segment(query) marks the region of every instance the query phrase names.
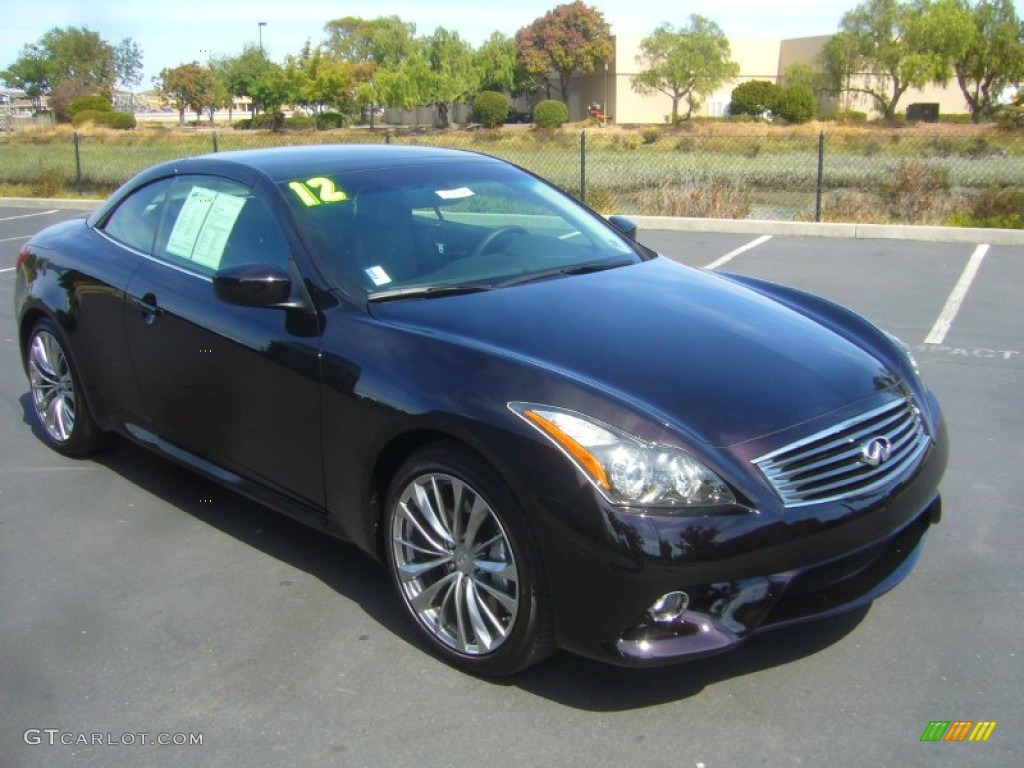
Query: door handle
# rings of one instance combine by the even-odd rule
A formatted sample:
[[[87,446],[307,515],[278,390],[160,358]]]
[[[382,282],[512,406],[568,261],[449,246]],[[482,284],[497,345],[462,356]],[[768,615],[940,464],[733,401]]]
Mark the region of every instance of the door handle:
[[[140,310],[144,320],[147,324],[151,323],[162,311],[158,306],[155,294],[149,292],[140,297],[131,297],[132,303]]]

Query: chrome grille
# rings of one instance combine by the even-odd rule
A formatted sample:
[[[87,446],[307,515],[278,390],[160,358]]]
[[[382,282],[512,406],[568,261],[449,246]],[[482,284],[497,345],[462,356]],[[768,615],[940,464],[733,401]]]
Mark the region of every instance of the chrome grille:
[[[930,439],[924,428],[919,411],[909,399],[899,399],[753,460],[786,506],[791,507],[842,499],[875,489],[910,472],[930,445]],[[880,450],[870,451],[867,446],[877,439],[876,449],[888,444],[888,457],[873,466],[872,459],[877,460]]]

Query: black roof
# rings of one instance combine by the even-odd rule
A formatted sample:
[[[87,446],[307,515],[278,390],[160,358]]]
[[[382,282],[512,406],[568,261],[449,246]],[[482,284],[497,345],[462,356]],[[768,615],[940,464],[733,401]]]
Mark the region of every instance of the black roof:
[[[219,152],[169,163],[183,172],[200,170],[198,165],[212,170],[214,166],[224,163],[252,168],[277,182],[308,174],[320,174],[334,169],[359,170],[402,164],[415,164],[461,160],[494,160],[487,156],[463,150],[432,147],[381,144],[321,144]]]

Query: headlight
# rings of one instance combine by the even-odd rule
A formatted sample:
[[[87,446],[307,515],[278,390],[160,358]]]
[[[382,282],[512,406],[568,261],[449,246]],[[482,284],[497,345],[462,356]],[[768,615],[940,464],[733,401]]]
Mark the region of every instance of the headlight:
[[[669,446],[648,443],[619,429],[576,412],[556,407],[512,401],[508,407],[558,446],[602,493],[611,503],[643,507],[707,507],[736,504],[734,495],[721,478],[685,451]]]
[[[920,370],[915,357],[909,346],[898,337],[888,332],[883,330],[886,335],[898,349],[902,352],[909,362],[916,376],[920,377]]]

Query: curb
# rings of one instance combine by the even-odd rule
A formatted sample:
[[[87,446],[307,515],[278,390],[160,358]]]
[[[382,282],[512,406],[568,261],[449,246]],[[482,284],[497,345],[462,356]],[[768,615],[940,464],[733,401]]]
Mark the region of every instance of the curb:
[[[803,222],[745,219],[716,219],[648,216],[628,216],[641,229],[669,231],[807,237],[824,237],[854,239],[892,239],[931,242],[962,243],[984,243],[992,245],[1024,245],[1024,230],[1008,229],[838,223]],[[99,200],[46,198],[0,198],[0,205],[29,208],[51,208],[92,211],[105,201]]]
[[[93,199],[68,198],[10,198],[0,197],[0,206],[6,206],[37,209],[93,210],[106,201]]]
[[[800,222],[744,219],[739,220],[646,216],[629,216],[639,229],[737,234],[858,239],[893,239],[932,242],[963,243],[984,243],[994,245],[1024,245],[1024,230],[1008,229],[842,223]]]

